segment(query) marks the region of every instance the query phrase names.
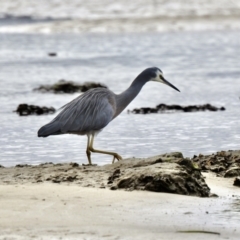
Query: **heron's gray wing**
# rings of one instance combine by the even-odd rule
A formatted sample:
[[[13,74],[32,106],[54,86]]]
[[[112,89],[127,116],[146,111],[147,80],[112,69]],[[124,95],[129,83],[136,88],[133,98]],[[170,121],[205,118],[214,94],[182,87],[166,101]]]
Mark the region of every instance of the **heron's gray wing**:
[[[88,91],[75,99],[66,105],[65,105],[63,110],[59,114],[53,121],[57,121],[59,125],[60,129],[62,133],[73,132],[71,133],[77,132],[81,133],[92,131],[96,131],[100,130],[106,126],[112,119],[115,113],[116,105],[114,96],[112,92],[106,89],[102,88],[97,88]]]

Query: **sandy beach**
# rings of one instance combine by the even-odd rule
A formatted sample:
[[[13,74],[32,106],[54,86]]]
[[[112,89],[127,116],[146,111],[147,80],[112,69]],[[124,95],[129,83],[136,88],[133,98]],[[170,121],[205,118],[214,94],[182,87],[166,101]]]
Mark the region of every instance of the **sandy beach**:
[[[1,168],[2,175],[0,187],[0,239],[171,239],[239,239],[240,199],[240,188],[233,185],[233,178],[217,177],[215,173],[203,173],[205,180],[213,195],[205,198],[159,192],[141,191],[111,190],[100,185],[82,186],[73,182],[52,183],[48,182],[31,183],[32,179],[25,176],[24,181],[15,174],[15,182],[3,182],[6,171],[14,171],[14,168]],[[88,178],[94,178],[93,172],[86,176],[86,182],[90,182]],[[111,165],[101,167],[109,170]],[[165,162],[156,164],[155,168],[161,164]],[[97,177],[99,170],[95,169]],[[31,168],[25,166],[26,170]]]
[[[218,194],[219,198],[200,198],[185,196],[162,193],[144,192],[111,191],[107,189],[97,189],[63,185],[49,184],[1,185],[0,190],[1,194],[0,199],[1,206],[0,215],[1,215],[0,226],[1,239],[171,239],[239,239],[239,210],[230,209],[240,197],[240,189],[234,188],[231,181],[210,176],[206,177],[213,192]]]

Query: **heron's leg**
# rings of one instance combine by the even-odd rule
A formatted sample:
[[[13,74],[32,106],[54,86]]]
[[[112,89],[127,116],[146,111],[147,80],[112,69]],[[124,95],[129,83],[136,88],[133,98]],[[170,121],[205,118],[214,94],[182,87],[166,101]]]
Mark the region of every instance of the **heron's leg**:
[[[89,164],[90,165],[92,165],[91,158],[91,152],[89,148],[90,146],[90,142],[91,136],[89,135],[87,135],[88,140],[87,141],[87,147],[86,152]]]
[[[92,137],[90,141],[89,150],[92,152],[100,153],[105,154],[111,155],[113,156],[113,160],[112,163],[116,162],[115,161],[115,159],[119,160],[117,161],[122,160],[122,157],[118,154],[114,152],[110,152],[101,150],[94,149],[93,147],[94,135],[92,135]]]

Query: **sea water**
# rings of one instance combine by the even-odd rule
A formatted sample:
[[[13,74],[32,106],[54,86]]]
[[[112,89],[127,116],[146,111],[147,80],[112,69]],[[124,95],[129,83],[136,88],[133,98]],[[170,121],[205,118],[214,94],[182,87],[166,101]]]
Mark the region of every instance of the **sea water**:
[[[236,30],[215,31],[173,32],[151,33],[127,33],[49,34],[0,34],[0,147],[0,165],[9,166],[21,163],[34,164],[45,162],[71,162],[86,163],[86,136],[65,135],[42,138],[37,138],[37,132],[40,127],[53,119],[57,113],[53,115],[32,116],[20,117],[13,111],[22,103],[59,108],[80,94],[64,94],[40,93],[32,90],[43,84],[52,84],[61,79],[70,80],[80,83],[91,81],[105,83],[114,93],[119,93],[125,90],[139,73],[147,67],[156,66],[162,70],[166,79],[180,89],[180,93],[169,87],[158,83],[150,82],[145,85],[140,93],[126,109],[123,113],[112,122],[96,137],[94,147],[103,150],[115,151],[124,158],[133,157],[146,157],[174,151],[180,151],[186,156],[191,157],[195,154],[205,154],[223,150],[239,149],[240,143],[240,65],[240,33]],[[126,111],[138,107],[154,107],[161,103],[187,105],[209,103],[218,107],[224,106],[226,111],[211,112],[173,113],[140,115],[130,114]],[[111,156],[99,154],[92,154],[93,163],[103,164],[112,162]],[[57,57],[49,57],[48,52],[57,52]]]

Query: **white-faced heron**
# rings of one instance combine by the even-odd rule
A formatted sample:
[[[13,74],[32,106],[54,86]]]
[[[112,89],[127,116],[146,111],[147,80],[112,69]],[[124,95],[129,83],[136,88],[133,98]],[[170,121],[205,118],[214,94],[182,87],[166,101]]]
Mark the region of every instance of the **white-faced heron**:
[[[105,127],[124,110],[129,103],[136,97],[145,83],[152,81],[163,83],[179,91],[179,90],[165,79],[162,72],[159,68],[153,67],[146,69],[135,78],[130,87],[120,94],[115,94],[110,90],[103,88],[99,88],[91,89],[76,98],[64,106],[62,111],[49,123],[40,128],[38,132],[38,137],[47,137],[51,135],[68,134],[87,135],[88,140],[86,153],[88,158],[89,165],[92,165],[91,158],[91,152],[94,152],[112,155],[114,164],[115,159],[120,160],[123,158],[117,153],[94,149],[93,146],[94,136]]]

